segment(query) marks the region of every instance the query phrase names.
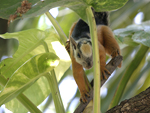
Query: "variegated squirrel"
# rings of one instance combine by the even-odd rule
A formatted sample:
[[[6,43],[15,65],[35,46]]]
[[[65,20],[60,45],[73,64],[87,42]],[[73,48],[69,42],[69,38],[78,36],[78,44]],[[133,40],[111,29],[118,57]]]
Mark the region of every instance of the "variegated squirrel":
[[[70,30],[69,39],[70,40],[66,48],[68,49],[72,61],[72,65],[73,75],[76,82],[78,86],[80,93],[81,94],[80,99],[82,102],[86,102],[87,101],[85,97],[85,96],[89,96],[88,91],[89,93],[90,86],[87,86],[87,79],[83,76],[85,75],[84,70],[83,68],[88,69],[90,69],[93,65],[92,43],[91,40],[90,36],[90,32],[88,24],[81,19],[80,19],[75,23],[73,24]],[[108,23],[108,12],[95,12],[93,8],[92,10],[95,18],[97,29],[97,33],[99,50],[100,66],[101,75],[101,79],[107,79],[106,75],[105,77],[105,73],[106,71],[109,75],[111,73],[105,68],[106,62],[106,53],[112,57],[113,58],[119,55],[120,55],[120,48],[117,42],[114,37],[112,30],[109,28]],[[120,65],[117,67],[121,67],[121,63]]]

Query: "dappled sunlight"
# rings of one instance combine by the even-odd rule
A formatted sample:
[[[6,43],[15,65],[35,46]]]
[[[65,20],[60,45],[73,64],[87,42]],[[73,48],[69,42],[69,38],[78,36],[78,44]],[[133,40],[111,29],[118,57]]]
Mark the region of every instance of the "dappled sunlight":
[[[60,83],[59,88],[60,92],[63,102],[65,109],[67,108],[68,104],[70,101],[75,95],[77,90],[77,86],[73,78],[74,77],[67,77]]]
[[[64,46],[61,45],[59,41],[56,41],[51,43],[54,50],[55,50],[56,54],[60,59],[58,66],[54,69],[57,76],[57,80],[61,80],[60,79],[66,70],[70,67],[71,63],[71,60],[68,53],[67,52]]]
[[[41,16],[38,23],[38,28],[42,30],[44,30],[51,27],[52,25],[52,24],[45,14],[41,15]],[[54,8],[53,8],[50,10],[49,11],[54,18],[56,18],[58,14],[58,7]]]
[[[6,111],[4,112],[7,113],[13,113],[13,112],[9,110],[4,106],[6,105],[2,105],[0,108],[0,113],[3,113],[2,110]]]
[[[64,46],[61,45],[59,41],[56,41],[51,43],[53,47],[53,48],[58,56],[61,60],[70,61],[70,59],[69,55],[66,50]]]
[[[138,87],[139,85],[138,90],[141,89],[144,84],[147,77],[146,75],[145,77],[145,74],[148,75],[146,74],[148,73],[144,73],[140,79],[138,83]]]
[[[149,51],[146,57],[146,60],[150,61],[150,53]]]
[[[136,50],[134,50],[131,54],[131,58],[134,58],[136,53]]]
[[[100,92],[101,98],[105,98],[106,97],[108,92],[108,88],[104,87],[102,87]]]
[[[139,12],[135,17],[134,19],[134,23],[137,24],[141,24],[144,18],[144,13],[143,12]]]
[[[74,77],[69,76],[65,78],[64,79],[59,85],[59,88],[62,100],[63,100],[63,104],[65,108],[66,109],[70,101],[75,95],[77,90],[77,86],[73,78]],[[75,107],[78,103],[79,102],[79,98],[77,99],[77,98],[72,100],[75,102],[72,102],[70,108],[69,106],[69,110],[73,112],[74,108],[74,105]],[[53,101],[50,105],[51,106],[47,109],[46,109],[44,113],[55,113],[53,110],[55,109]],[[42,104],[37,107],[40,108],[45,105],[45,102],[46,104],[48,98],[47,98],[41,103]]]
[[[50,67],[57,66],[59,64],[59,60],[51,61],[50,59],[48,62],[48,65],[52,66]]]
[[[8,56],[4,56],[6,55],[2,56],[1,60],[0,58],[1,61],[7,58],[8,58]]]
[[[58,14],[58,7],[54,8],[53,8],[49,10],[49,11],[54,18],[56,18]]]

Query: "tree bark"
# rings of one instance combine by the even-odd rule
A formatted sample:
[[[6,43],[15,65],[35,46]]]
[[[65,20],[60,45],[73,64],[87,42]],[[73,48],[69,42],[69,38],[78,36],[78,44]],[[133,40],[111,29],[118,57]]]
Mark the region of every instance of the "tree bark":
[[[118,105],[107,111],[106,113],[150,113],[150,87],[148,88],[144,91],[134,97],[131,98],[123,101],[119,104],[121,105]]]

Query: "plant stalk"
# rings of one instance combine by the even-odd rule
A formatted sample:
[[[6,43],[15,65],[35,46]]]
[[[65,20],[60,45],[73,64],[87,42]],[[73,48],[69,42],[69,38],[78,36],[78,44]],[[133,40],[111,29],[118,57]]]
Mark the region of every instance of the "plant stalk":
[[[48,18],[53,25],[56,30],[58,33],[62,42],[64,45],[65,46],[66,45],[67,37],[61,28],[58,23],[55,19],[49,12],[49,11],[45,13]]]
[[[48,73],[50,74],[46,74],[45,77],[47,78],[51,91],[52,97],[54,101],[55,107],[57,113],[65,113],[65,111],[62,100],[60,94],[57,81],[54,69],[50,72]],[[44,40],[43,44],[45,51],[45,52],[49,52],[48,46],[46,42]]]
[[[90,29],[90,33],[92,41],[93,56],[93,60],[94,74],[94,93],[93,97],[94,99],[94,103],[93,107],[94,113],[100,113],[100,105],[101,107],[100,102],[100,64],[99,53],[98,44],[97,31],[95,19],[93,13],[91,9],[91,6],[89,6],[88,8],[87,6],[86,12],[87,16]]]
[[[124,92],[126,86],[129,80],[133,73],[139,65],[145,55],[149,48],[143,45],[141,45],[141,46],[135,56],[135,57],[126,70],[119,84],[115,94],[114,96],[111,104],[110,107],[111,108],[117,105],[119,104],[117,103],[119,103]]]
[[[55,106],[56,113],[65,113],[65,111],[62,100],[60,94],[57,82],[56,76],[54,71],[53,69],[50,73],[45,76],[47,78],[51,91]]]

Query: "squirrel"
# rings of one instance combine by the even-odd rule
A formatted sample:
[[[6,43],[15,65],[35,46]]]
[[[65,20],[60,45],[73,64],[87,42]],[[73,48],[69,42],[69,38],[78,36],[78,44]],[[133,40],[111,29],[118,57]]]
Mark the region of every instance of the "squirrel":
[[[88,83],[85,77],[84,69],[82,68],[89,69],[93,66],[92,41],[91,43],[90,32],[88,24],[81,19],[78,20],[78,21],[73,24],[70,30],[69,36],[69,40],[70,40],[67,45],[66,48],[70,54],[71,59],[72,63],[72,67],[73,73],[74,78],[78,86],[80,93],[80,99],[83,103],[87,102],[86,97],[87,95],[89,98],[89,94],[88,93],[90,89],[90,85],[87,85]],[[95,12],[94,9],[92,9],[96,23],[97,29],[98,45],[99,49],[100,67],[101,75],[101,79],[107,79],[106,75],[105,77],[105,72],[109,74],[111,73],[105,68],[106,62],[105,63],[106,57],[106,53],[112,57],[113,58],[119,55],[120,55],[120,49],[118,44],[113,35],[113,33],[111,29],[109,28],[108,23],[108,12]],[[117,67],[121,67],[121,63],[120,65]]]

